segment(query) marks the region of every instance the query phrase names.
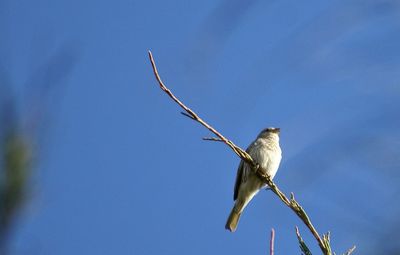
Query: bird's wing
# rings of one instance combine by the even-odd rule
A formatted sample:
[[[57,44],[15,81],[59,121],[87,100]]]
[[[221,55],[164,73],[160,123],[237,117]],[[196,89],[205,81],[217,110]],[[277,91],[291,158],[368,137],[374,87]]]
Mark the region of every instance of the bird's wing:
[[[247,174],[245,173],[246,169],[247,169],[243,160],[241,160],[238,168],[237,173],[234,189],[234,201],[237,199],[239,191],[240,185],[245,182],[247,178]],[[246,152],[250,154],[250,151],[254,142],[246,149]]]
[[[234,189],[234,202],[237,199],[240,186],[241,182],[242,184],[242,179],[244,167],[244,163],[243,160],[241,160],[238,168],[237,173]]]

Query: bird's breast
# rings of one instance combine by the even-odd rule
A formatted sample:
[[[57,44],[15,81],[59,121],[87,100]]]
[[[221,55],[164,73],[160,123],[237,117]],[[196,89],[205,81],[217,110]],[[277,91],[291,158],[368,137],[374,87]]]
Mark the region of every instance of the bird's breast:
[[[279,146],[279,144],[270,144],[263,142],[256,142],[254,148],[252,151],[251,155],[256,162],[260,165],[262,169],[266,171],[266,175],[267,174],[273,178],[275,175],[278,169],[281,159],[281,150]]]

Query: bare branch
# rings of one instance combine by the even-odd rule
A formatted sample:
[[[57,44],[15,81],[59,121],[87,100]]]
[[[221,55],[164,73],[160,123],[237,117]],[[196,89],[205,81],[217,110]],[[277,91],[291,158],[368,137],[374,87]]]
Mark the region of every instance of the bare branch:
[[[271,230],[270,245],[270,255],[274,255],[274,247],[275,231],[273,227]]]
[[[287,198],[286,196],[277,186],[266,173],[251,157],[248,153],[236,145],[230,140],[226,138],[220,133],[210,125],[202,119],[192,110],[184,104],[165,86],[160,77],[158,73],[157,68],[155,63],[151,51],[148,52],[153,71],[155,76],[158,82],[161,89],[174,101],[183,109],[185,110],[185,116],[191,118],[202,125],[218,137],[204,140],[219,141],[224,143],[228,146],[244,161],[251,166],[252,170],[257,174],[260,179],[268,185],[271,189],[280,199],[284,203],[298,216],[309,229],[317,241],[320,248],[325,255],[331,255],[332,253],[328,244],[327,246],[325,242],[330,240],[322,240],[305,211],[295,199],[293,193],[292,194],[291,199]]]
[[[244,158],[247,160],[245,161],[251,162],[252,160],[250,156],[244,151],[239,147],[237,146],[231,141],[226,138],[216,130],[203,120],[194,112],[188,107],[181,102],[169,89],[165,86],[160,77],[152,55],[150,51],[148,53],[153,69],[154,74],[158,82],[161,89],[173,100],[183,109],[184,109],[187,114],[184,114],[189,117],[190,117],[201,124],[213,133],[219,138],[224,141],[224,143],[228,145],[239,157]]]

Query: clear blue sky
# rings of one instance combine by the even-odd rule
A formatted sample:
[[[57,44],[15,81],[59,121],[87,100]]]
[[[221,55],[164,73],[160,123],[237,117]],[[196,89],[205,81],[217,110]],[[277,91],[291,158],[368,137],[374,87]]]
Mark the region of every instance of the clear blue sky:
[[[246,209],[236,233],[231,234],[223,228],[232,205],[233,185],[239,160],[225,145],[201,141],[201,137],[210,135],[207,130],[179,114],[180,110],[156,85],[146,52],[151,48],[165,83],[185,102],[219,130],[242,147],[246,147],[265,126],[281,126],[282,163],[275,180],[286,193],[293,191],[308,212],[320,232],[332,231],[332,247],[339,254],[356,243],[359,254],[387,254],[398,247],[399,228],[400,105],[400,3],[394,0],[298,1],[96,1],[24,1],[2,0],[0,4],[0,63],[2,77],[19,101],[21,116],[31,116],[37,107],[41,117],[38,130],[36,161],[28,203],[20,214],[10,237],[11,254],[69,255],[74,254],[267,254],[269,230],[276,228],[276,254],[300,254],[293,227],[298,225],[307,243],[318,254],[317,245],[301,222],[270,192],[261,192]]]

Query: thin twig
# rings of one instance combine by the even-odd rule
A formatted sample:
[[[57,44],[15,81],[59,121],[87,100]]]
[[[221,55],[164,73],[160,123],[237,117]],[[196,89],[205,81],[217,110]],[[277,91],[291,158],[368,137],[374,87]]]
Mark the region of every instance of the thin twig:
[[[225,142],[219,138],[211,137],[204,137],[201,139],[208,141],[223,142]]]
[[[275,231],[273,227],[271,230],[270,245],[270,255],[274,255],[274,247]]]
[[[159,75],[152,55],[150,51],[148,52],[149,56],[153,69],[154,74],[162,90],[183,109],[185,110],[187,114],[183,114],[195,120],[201,124],[209,130],[216,135],[228,145],[238,156],[242,158],[246,158],[246,161],[252,161],[251,157],[246,153],[239,147],[237,146],[231,141],[226,138],[216,130],[203,120],[193,111],[188,107],[181,102],[163,83],[160,76]]]
[[[353,247],[349,249],[346,253],[343,254],[345,255],[350,255],[356,248],[356,246],[353,246]]]
[[[265,182],[271,189],[280,199],[284,203],[299,217],[308,228],[313,235],[317,241],[320,248],[325,255],[331,255],[332,253],[329,246],[326,245],[319,235],[305,211],[299,203],[295,200],[293,195],[290,200],[277,186],[266,173],[251,157],[248,153],[236,145],[230,140],[226,138],[210,125],[202,119],[192,110],[180,101],[163,83],[159,74],[151,52],[148,52],[153,71],[155,76],[158,82],[161,89],[188,114],[183,114],[198,122],[205,127],[210,131],[216,135],[221,141],[227,145],[244,161],[250,165],[253,170],[258,176],[261,180]]]
[[[193,116],[190,115],[185,112],[181,112],[181,114],[193,120],[195,120]]]

